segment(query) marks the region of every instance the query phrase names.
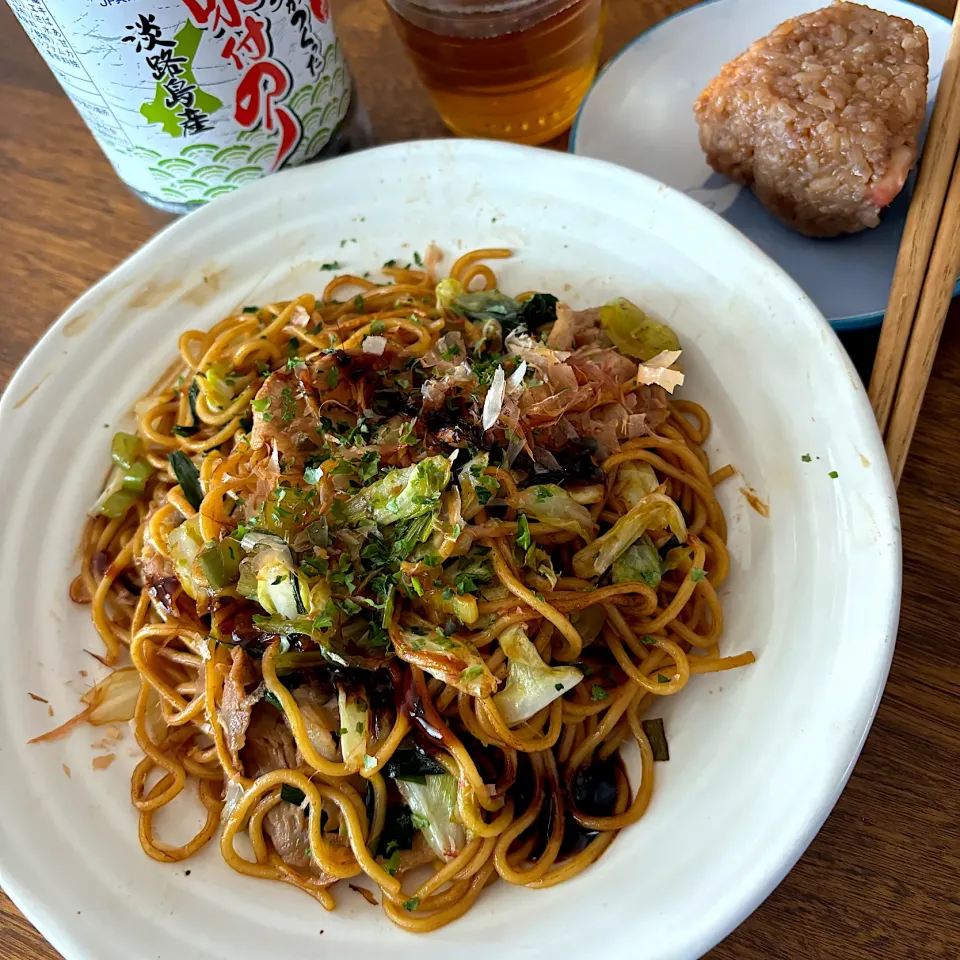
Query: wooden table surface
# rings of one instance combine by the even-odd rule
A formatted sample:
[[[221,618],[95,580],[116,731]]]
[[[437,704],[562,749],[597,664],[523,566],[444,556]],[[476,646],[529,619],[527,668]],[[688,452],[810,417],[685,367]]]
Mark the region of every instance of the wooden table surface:
[[[923,960],[960,958],[960,529],[960,324],[948,322],[900,491],[904,544],[904,586],[900,631],[890,679],[874,726],[850,782],[820,834],[786,880],[746,922],[708,955],[713,960]],[[170,218],[138,202],[119,181],[57,83],[5,5],[0,5],[0,282],[4,303],[0,335],[0,386],[5,386],[18,363],[59,314],[95,281],[143,243]],[[389,25],[382,0],[333,0],[334,18],[378,143],[446,135]],[[683,0],[610,0],[605,58],[666,15],[690,4]],[[6,897],[0,894],[0,960],[59,957]],[[847,343],[862,369],[868,369],[874,338],[864,334]],[[929,5],[945,15],[953,14],[951,0],[930,0]],[[809,709],[817,710],[814,690]]]

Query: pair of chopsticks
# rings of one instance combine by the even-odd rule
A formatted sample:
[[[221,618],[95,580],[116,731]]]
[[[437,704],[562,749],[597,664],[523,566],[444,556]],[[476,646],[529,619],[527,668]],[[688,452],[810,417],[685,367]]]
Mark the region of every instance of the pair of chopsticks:
[[[869,388],[869,395],[884,442],[895,484],[899,484],[960,267],[960,46],[960,2],[953,18],[951,37],[916,184],[899,252]]]

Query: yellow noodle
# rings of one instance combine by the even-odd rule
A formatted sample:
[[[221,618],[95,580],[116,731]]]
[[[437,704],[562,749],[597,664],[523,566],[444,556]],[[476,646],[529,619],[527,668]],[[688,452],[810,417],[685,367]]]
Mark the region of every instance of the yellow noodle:
[[[330,548],[349,484],[371,483],[371,452],[402,468],[422,460],[424,427],[390,407],[411,433],[382,441],[355,416],[381,400],[380,381],[372,392],[357,367],[418,368],[442,379],[440,338],[451,332],[475,359],[490,325],[437,305],[436,249],[412,265],[384,265],[385,284],[354,274],[337,275],[322,292],[260,305],[179,337],[177,359],[136,409],[140,456],[153,471],[144,488],[118,516],[89,518],[82,534],[79,572],[69,591],[75,602],[88,603],[109,664],[117,664],[127,648],[141,680],[131,720],[143,757],[131,776],[130,798],[138,813],[140,842],[147,856],[166,863],[187,859],[218,833],[224,861],[243,874],[293,885],[332,911],[336,884],[364,874],[379,886],[386,917],[406,931],[425,933],[455,921],[495,878],[540,890],[569,879],[596,861],[621,830],[642,818],[654,790],[654,754],[640,716],[690,683],[690,676],[752,664],[753,653],[721,654],[724,622],[720,591],[731,573],[726,522],[714,489],[737,472],[729,465],[712,470],[704,447],[712,430],[708,411],[692,401],[670,397],[656,432],[625,441],[602,462],[603,480],[564,487],[603,533],[630,509],[616,480],[623,463],[645,462],[684,516],[688,538],[656,582],[589,580],[574,575],[572,559],[588,535],[517,511],[518,495],[534,481],[515,466],[488,465],[482,473],[496,482],[495,493],[450,534],[403,560],[388,622],[367,608],[368,623],[381,623],[396,648],[405,636],[432,636],[435,660],[388,658],[380,675],[360,674],[349,658],[333,672],[314,669],[322,647],[336,659],[355,607],[369,602],[376,569],[360,565],[348,577]],[[311,625],[288,639],[255,628],[265,611],[245,597],[235,571],[217,591],[203,587],[221,537],[244,539],[240,527],[284,535],[298,556],[313,550],[316,565],[307,572]],[[464,844],[440,857],[422,827],[409,851],[389,845],[398,796],[392,778],[417,748],[427,753],[429,776],[447,775],[455,790],[453,820],[464,829]],[[547,666],[578,665],[590,677],[542,706],[527,720],[510,725],[498,694],[513,675],[501,638],[522,629]],[[194,784],[207,814],[204,824],[186,844],[172,846],[154,835],[154,815]],[[511,255],[500,248],[470,251],[453,262],[449,276],[470,291],[493,290],[498,280],[487,262]],[[593,764],[615,783],[615,801],[601,813],[577,807],[576,777]],[[447,582],[444,573],[474,548],[486,550],[493,577],[479,584]],[[327,728],[341,698],[365,699],[370,729]],[[293,818],[307,853],[298,859],[275,844],[277,822]],[[187,519],[198,528],[197,558],[184,559],[169,534]],[[334,596],[337,622],[322,626],[312,591]],[[640,751],[640,781],[631,787],[619,755],[626,748]],[[276,719],[277,744],[256,743],[255,717]],[[167,460],[176,450],[197,468],[195,486]],[[471,652],[470,668],[445,669],[443,657],[458,648]],[[391,353],[364,354],[370,336],[382,337]],[[531,456],[537,439],[521,420],[519,440]],[[248,835],[254,859],[239,855],[234,842],[241,831]],[[330,448],[310,462],[314,482],[303,476],[312,443]],[[342,760],[350,733],[362,738],[363,751]],[[278,447],[286,422],[299,421],[288,448]],[[207,394],[215,375],[223,377],[230,395]],[[481,694],[467,686],[478,670],[489,685]],[[283,754],[264,770],[259,754],[267,748]],[[669,530],[649,529],[655,547],[666,545]],[[522,776],[534,784],[523,803],[516,785]],[[473,381],[467,400],[481,406],[484,395]],[[250,504],[267,501],[280,510],[255,513]],[[322,518],[328,524],[315,542],[309,528]],[[619,400],[603,386],[600,403]],[[304,654],[310,667],[289,666]],[[314,392],[297,379],[308,372]],[[449,627],[452,609],[464,618]],[[419,399],[419,379],[408,388]]]

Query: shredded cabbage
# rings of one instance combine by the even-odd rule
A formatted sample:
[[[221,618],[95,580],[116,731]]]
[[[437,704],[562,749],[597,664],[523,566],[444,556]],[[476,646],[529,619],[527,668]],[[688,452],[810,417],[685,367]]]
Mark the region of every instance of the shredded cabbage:
[[[612,492],[615,498],[619,500],[627,510],[631,509],[649,494],[654,492],[658,486],[659,482],[653,469],[648,463],[637,461],[626,461],[619,466]]]
[[[652,318],[630,301],[623,298],[618,298],[600,308],[601,326],[622,354],[644,361],[648,360],[665,350],[675,351],[680,349],[680,343],[674,331],[666,324]]]
[[[555,588],[559,578],[553,567],[552,559],[549,553],[532,544],[525,554],[524,566],[543,577],[549,582],[551,590]]]
[[[351,772],[359,770],[363,762],[363,757],[367,752],[370,717],[368,705],[365,697],[361,691],[352,690],[348,692],[342,685],[338,685],[338,701],[340,717],[340,743],[343,762]]]
[[[427,540],[414,549],[411,560],[415,565],[425,560],[430,560],[432,565],[447,560],[452,554],[463,528],[460,492],[455,488],[450,488],[442,495],[439,509],[432,523],[432,532]]]
[[[242,377],[238,375],[224,364],[217,362],[211,364],[201,373],[197,375],[196,380],[198,388],[203,394],[210,407],[215,410],[222,410],[229,406],[235,398],[238,386],[241,391],[252,379],[248,376]]]
[[[439,310],[448,310],[453,308],[456,298],[460,296],[464,291],[462,286],[456,279],[450,278],[439,281],[435,289],[436,299],[436,308]]]
[[[135,704],[141,688],[141,678],[137,668],[132,666],[116,670],[98,683],[81,697],[82,702],[93,707],[87,717],[89,724],[96,725],[132,720],[134,714]]]
[[[572,563],[576,576],[587,579],[601,576],[619,556],[648,529],[660,529],[667,525],[681,542],[687,539],[686,525],[679,507],[672,499],[661,493],[654,493],[648,495],[616,522],[608,531],[574,555]]]
[[[454,585],[458,594],[474,594],[479,591],[483,594],[485,586],[494,580],[494,572],[488,548],[473,546],[469,553],[457,559],[444,570],[444,582]]]
[[[187,520],[167,535],[167,546],[174,564],[175,572],[185,592],[195,601],[205,592],[206,583],[195,564],[204,543],[200,528],[200,519],[199,514]]]
[[[473,625],[479,617],[477,600],[472,594],[459,595],[448,587],[443,589],[430,589],[424,591],[423,600],[427,606],[443,614],[448,614],[454,616],[466,625]]]
[[[298,620],[315,607],[307,577],[296,566],[290,549],[282,539],[273,535],[250,531],[242,538],[241,545],[244,550],[252,551],[251,555],[241,561],[239,568],[238,592],[245,597],[256,601],[268,614],[281,617],[286,620]],[[316,603],[324,599],[318,595]]]
[[[653,588],[658,586],[662,577],[663,567],[657,548],[645,532],[615,560],[612,566],[612,578],[614,583],[627,582],[641,582]]]
[[[489,466],[489,455],[485,452],[479,454],[469,461],[459,472],[459,480],[461,492],[461,513],[465,520],[472,519],[489,501],[496,494],[499,484],[495,478],[485,475],[484,470]]]
[[[304,575],[295,568],[272,557],[266,557],[257,568],[257,601],[268,614],[276,614],[290,621],[307,612],[307,598],[309,598],[309,585]]]
[[[422,669],[445,683],[476,697],[488,697],[496,690],[499,682],[491,672],[473,644],[461,641],[453,636],[447,636],[439,629],[423,621],[424,627],[406,627],[398,631],[394,638],[394,649],[401,659]]]
[[[505,722],[510,726],[528,719],[583,680],[583,674],[575,668],[568,666],[550,667],[543,662],[535,646],[528,638],[522,625],[512,625],[499,636],[500,646],[508,658],[509,670],[506,686],[493,699]]]
[[[434,510],[442,493],[449,483],[451,470],[449,458],[442,456],[432,456],[406,468],[389,471],[385,476],[364,488],[346,502],[345,512],[348,522],[355,523],[369,515],[379,525],[390,525],[398,521],[420,516]]]
[[[462,850],[466,842],[466,832],[455,816],[457,781],[451,774],[424,774],[424,784],[403,780],[395,780],[396,787],[411,810],[414,826],[421,830],[427,842],[437,855],[447,861],[454,859]]]
[[[606,616],[602,605],[596,604],[570,614],[570,620],[580,635],[584,646],[588,645],[597,639],[600,634],[605,622]]]
[[[517,301],[495,289],[472,292],[462,292],[454,299],[452,309],[474,321],[480,321],[493,319],[501,322],[514,320],[520,312],[521,306]]]
[[[544,484],[526,488],[510,499],[509,504],[526,515],[555,528],[576,533],[589,543],[595,538],[595,526],[589,511],[582,505],[578,503],[561,487],[555,484]]]

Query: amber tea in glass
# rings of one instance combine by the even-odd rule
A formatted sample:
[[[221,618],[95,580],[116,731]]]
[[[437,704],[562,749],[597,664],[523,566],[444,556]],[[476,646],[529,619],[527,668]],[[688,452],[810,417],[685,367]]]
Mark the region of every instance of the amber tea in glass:
[[[600,52],[604,14],[604,0],[388,0],[397,29],[444,122],[456,135],[500,139],[529,144],[542,144],[566,130],[571,124],[582,99],[595,76]]]

